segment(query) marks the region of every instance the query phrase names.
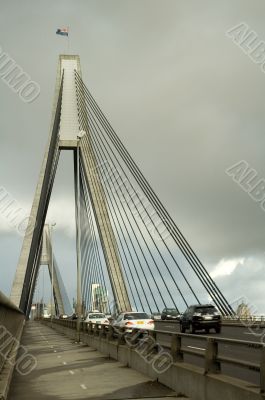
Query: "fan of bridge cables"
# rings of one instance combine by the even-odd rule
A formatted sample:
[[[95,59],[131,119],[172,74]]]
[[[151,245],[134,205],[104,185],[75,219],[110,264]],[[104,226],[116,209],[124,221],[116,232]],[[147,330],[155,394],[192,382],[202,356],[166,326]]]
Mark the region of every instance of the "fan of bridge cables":
[[[230,315],[234,313],[232,308],[203,265],[171,217],[115,132],[101,110],[79,74],[75,71],[75,78],[79,101],[79,113],[83,122],[81,128],[88,134],[96,161],[97,171],[104,191],[112,227],[116,240],[119,257],[131,304],[133,309],[150,313],[161,311],[164,307],[175,308],[181,312],[192,304],[213,302],[223,315]],[[80,164],[81,184],[81,209],[82,229],[81,233],[82,269],[82,288],[84,305],[90,310],[95,304],[95,297],[102,303],[98,305],[101,310],[111,308],[111,299],[113,295],[109,279],[90,193],[90,189],[85,179],[83,168]],[[94,290],[91,289],[94,283]]]

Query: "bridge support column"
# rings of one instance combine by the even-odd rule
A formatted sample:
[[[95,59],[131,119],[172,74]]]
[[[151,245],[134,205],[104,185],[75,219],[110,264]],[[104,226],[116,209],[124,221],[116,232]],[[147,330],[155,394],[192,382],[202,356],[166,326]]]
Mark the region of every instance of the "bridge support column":
[[[80,141],[80,146],[82,163],[87,183],[89,187],[90,191],[91,200],[100,238],[105,259],[111,284],[115,302],[115,305],[118,312],[125,311],[131,311],[131,307],[118,252],[117,244],[111,223],[108,211],[106,197],[103,189],[98,170],[101,167],[97,165],[89,136],[87,133]]]

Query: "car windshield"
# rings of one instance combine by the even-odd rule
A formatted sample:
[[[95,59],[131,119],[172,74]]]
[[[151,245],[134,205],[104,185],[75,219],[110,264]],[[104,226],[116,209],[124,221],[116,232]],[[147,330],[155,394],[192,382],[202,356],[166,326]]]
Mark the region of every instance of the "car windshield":
[[[145,313],[128,313],[130,314],[125,314],[124,317],[125,320],[129,320],[144,319],[150,319],[148,315]]]
[[[195,309],[195,312],[200,313],[206,314],[207,313],[212,314],[217,311],[215,307],[211,306],[206,306],[208,307],[199,307]]]
[[[97,314],[89,314],[88,317],[90,319],[99,319],[106,318],[105,314],[95,313]]]
[[[172,308],[169,308],[166,310],[167,314],[174,315],[178,315],[178,311],[177,310]]]

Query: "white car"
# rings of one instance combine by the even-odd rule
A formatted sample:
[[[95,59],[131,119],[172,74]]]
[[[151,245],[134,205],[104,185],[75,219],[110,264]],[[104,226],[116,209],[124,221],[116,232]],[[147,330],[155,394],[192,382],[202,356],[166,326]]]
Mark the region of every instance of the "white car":
[[[113,323],[113,327],[119,329],[124,329],[128,332],[132,332],[133,329],[149,330],[153,330],[154,328],[154,320],[149,317],[146,313],[142,312],[124,312],[126,313],[121,313]]]
[[[88,313],[88,315],[85,321],[86,322],[88,323],[91,322],[95,324],[102,324],[107,325],[109,324],[109,320],[107,318],[105,314],[97,312],[91,312],[93,313]]]

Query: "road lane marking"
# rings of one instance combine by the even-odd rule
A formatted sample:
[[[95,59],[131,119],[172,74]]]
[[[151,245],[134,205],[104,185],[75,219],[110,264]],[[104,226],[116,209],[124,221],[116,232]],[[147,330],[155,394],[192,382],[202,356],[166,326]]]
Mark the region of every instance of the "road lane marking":
[[[69,373],[72,375],[74,375],[74,371],[70,370],[69,369]]]
[[[200,350],[204,350],[204,351],[207,349],[198,347],[191,346],[187,346],[188,348]]]
[[[80,387],[85,390],[88,388],[83,384],[81,384]]]

